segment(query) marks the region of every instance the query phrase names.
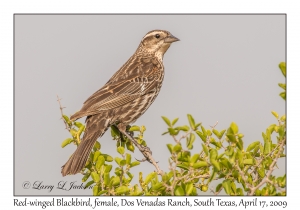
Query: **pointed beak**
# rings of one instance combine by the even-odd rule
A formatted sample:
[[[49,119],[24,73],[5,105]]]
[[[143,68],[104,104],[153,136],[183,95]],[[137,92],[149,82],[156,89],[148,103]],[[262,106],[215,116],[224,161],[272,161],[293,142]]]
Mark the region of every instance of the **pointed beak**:
[[[181,40],[177,38],[171,34],[165,38],[164,41],[166,43],[170,43],[178,41],[179,41]]]

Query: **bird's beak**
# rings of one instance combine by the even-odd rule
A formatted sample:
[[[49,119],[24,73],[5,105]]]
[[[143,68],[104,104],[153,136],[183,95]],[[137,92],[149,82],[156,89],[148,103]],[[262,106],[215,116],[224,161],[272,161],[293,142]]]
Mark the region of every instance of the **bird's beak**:
[[[164,41],[166,43],[170,43],[178,41],[179,41],[181,40],[177,38],[171,34],[165,38]]]

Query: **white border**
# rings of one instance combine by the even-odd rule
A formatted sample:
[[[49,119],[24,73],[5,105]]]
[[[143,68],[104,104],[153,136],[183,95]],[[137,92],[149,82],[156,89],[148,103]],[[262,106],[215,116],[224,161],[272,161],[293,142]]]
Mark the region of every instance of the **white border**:
[[[60,0],[43,1],[37,0],[15,0],[11,1],[7,0],[2,0],[0,4],[1,15],[0,22],[0,59],[1,73],[0,80],[1,100],[0,119],[1,136],[0,157],[1,163],[1,197],[0,206],[4,207],[3,209],[13,209],[18,207],[13,207],[13,115],[13,14],[16,13],[154,13],[261,13],[287,13],[287,41],[288,91],[287,95],[288,99],[287,109],[288,113],[288,167],[287,175],[288,179],[287,197],[275,198],[276,197],[266,198],[262,200],[288,200],[288,205],[286,209],[296,209],[300,206],[297,204],[298,194],[297,192],[299,168],[298,164],[299,144],[299,111],[299,71],[300,73],[299,60],[300,24],[299,7],[296,1],[286,1],[270,0],[260,1],[256,0],[248,1],[226,1],[222,0],[216,1],[171,1],[153,0],[147,1],[133,0],[129,1],[121,0],[113,0],[102,2],[98,0],[81,1],[75,0],[64,1]],[[240,200],[237,198],[222,197],[221,199],[228,200]],[[52,198],[46,197],[38,197],[38,199],[50,200]],[[134,209],[131,207],[121,207],[125,209]],[[63,207],[67,210],[75,207]],[[36,199],[34,197],[30,197],[31,201]],[[144,198],[145,201],[152,198]],[[237,209],[246,209],[241,207],[236,208]],[[201,199],[206,199],[210,197],[205,197]],[[72,199],[68,197],[65,199]]]

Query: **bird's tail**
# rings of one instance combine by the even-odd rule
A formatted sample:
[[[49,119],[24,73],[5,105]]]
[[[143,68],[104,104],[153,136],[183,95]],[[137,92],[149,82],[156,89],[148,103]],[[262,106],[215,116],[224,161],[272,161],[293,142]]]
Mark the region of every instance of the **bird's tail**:
[[[76,150],[70,158],[62,168],[61,172],[63,176],[67,176],[66,175],[79,173],[84,167],[88,159],[90,153],[97,139],[98,138],[102,136],[109,127],[110,122],[108,118],[105,117],[101,114],[96,114],[98,115],[89,116],[86,121],[86,127],[84,135],[82,140]]]

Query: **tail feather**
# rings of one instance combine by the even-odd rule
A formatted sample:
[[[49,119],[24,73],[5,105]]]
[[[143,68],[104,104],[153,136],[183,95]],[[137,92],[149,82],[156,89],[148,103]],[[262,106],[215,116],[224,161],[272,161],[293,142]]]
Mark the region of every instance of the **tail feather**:
[[[98,114],[98,115],[89,116],[87,119],[86,128],[85,133],[81,142],[74,153],[62,168],[61,172],[63,176],[67,176],[66,175],[79,173],[85,165],[88,159],[90,153],[97,139],[98,138],[103,135],[109,126],[109,120],[102,115]]]

